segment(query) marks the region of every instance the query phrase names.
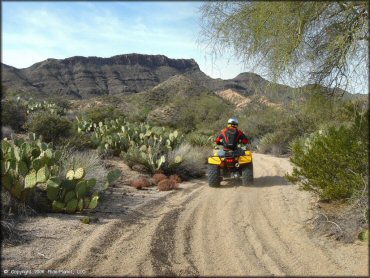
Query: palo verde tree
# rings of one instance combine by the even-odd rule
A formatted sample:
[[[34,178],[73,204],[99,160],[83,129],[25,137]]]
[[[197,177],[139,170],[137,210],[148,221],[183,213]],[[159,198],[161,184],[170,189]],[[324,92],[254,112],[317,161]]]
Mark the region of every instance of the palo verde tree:
[[[349,2],[333,1],[255,2],[256,1],[234,2],[205,2],[200,9],[202,16],[200,42],[211,48],[212,54],[216,56],[228,49],[232,50],[236,57],[246,64],[253,64],[264,70],[275,80],[285,76],[302,78],[301,81],[320,84],[329,87],[346,86],[350,78],[361,76],[367,78],[368,51],[369,33],[368,25],[369,19],[369,7],[366,1]]]

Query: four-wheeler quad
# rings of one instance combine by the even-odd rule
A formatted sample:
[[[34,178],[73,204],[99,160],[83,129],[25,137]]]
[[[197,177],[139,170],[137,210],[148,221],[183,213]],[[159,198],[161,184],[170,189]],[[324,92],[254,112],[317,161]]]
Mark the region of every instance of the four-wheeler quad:
[[[208,178],[209,186],[213,187],[215,186],[219,186],[222,179],[225,178],[241,178],[243,185],[247,185],[253,183],[253,166],[252,155],[251,151],[240,148],[234,150],[216,150],[212,156],[208,158],[209,170],[208,174]]]

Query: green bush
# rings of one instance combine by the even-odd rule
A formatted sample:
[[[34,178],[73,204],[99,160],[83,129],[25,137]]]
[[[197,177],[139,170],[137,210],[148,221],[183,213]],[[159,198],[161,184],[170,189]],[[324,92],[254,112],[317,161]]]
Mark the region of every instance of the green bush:
[[[192,146],[188,143],[184,142],[176,148],[168,153],[166,161],[163,168],[164,172],[169,175],[175,174],[179,176],[182,180],[188,180],[191,178],[199,178],[205,175],[205,173],[207,158],[211,153],[213,149],[202,147],[196,146]],[[178,158],[181,158],[179,162]]]
[[[212,142],[213,142],[216,136],[217,135],[212,136],[208,136],[197,132],[194,132],[189,134],[185,137],[185,141],[189,142],[192,146],[212,146]]]
[[[54,114],[45,113],[39,112],[41,113],[36,113],[32,115],[27,121],[25,125],[26,129],[31,132],[36,133],[37,137],[41,135],[45,142],[53,142],[58,143],[62,141],[63,139],[67,138],[71,135],[72,131],[72,123],[64,117]]]
[[[90,140],[89,136],[90,135],[77,133],[77,130],[72,130],[69,137],[66,137],[58,142],[60,145],[67,146],[76,150],[82,151],[95,148],[94,144]]]
[[[291,162],[295,165],[292,174],[287,177],[294,182],[299,181],[302,185],[303,189],[317,193],[323,199],[348,199],[364,188],[364,181],[366,181],[368,176],[368,111],[363,114],[357,113],[353,123],[349,126],[331,127],[324,131],[320,131],[311,135],[309,138],[298,140],[293,144]]]
[[[119,109],[109,106],[102,106],[98,107],[93,107],[86,110],[82,113],[82,118],[87,121],[91,121],[95,123],[104,122],[104,120],[109,120],[113,119],[113,120],[120,117],[125,117],[125,113]]]
[[[6,101],[2,101],[1,106],[2,110],[1,112],[1,116],[2,124],[8,126],[9,126],[16,132],[22,131],[27,118],[26,115],[27,115],[26,111],[27,111],[26,107],[20,103],[12,100],[4,100]]]
[[[48,101],[49,103],[53,103],[60,108],[67,110],[71,109],[71,102],[61,97],[52,97],[54,98],[49,98]]]

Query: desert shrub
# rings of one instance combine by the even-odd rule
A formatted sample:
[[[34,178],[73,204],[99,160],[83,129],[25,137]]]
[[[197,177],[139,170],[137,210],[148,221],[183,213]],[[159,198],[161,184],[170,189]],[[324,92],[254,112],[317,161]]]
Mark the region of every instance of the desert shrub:
[[[194,132],[189,134],[185,137],[185,141],[189,142],[192,146],[211,146],[214,138],[209,136],[201,134],[197,132]]]
[[[126,117],[128,121],[133,122],[147,122],[152,125],[154,125],[159,124],[155,121],[152,121],[148,119],[148,115],[150,111],[150,109],[143,107],[132,105],[131,105],[129,109],[129,111],[127,111],[127,115]]]
[[[179,129],[185,133],[192,132],[196,130],[202,130],[203,133],[208,134],[212,134],[215,130],[219,130],[226,125],[227,121],[235,111],[232,105],[230,105],[223,100],[216,96],[207,94],[200,97],[194,97],[187,99],[187,105],[183,105],[184,99],[175,100],[173,105],[176,107],[176,115],[171,118],[169,125],[174,128]]]
[[[270,153],[276,155],[285,154],[290,152],[290,148],[291,142],[296,139],[316,131],[318,127],[318,123],[312,122],[310,118],[306,116],[306,117],[301,113],[294,112],[290,115],[286,115],[282,118],[285,122],[276,126],[274,132],[268,133],[262,136],[259,142],[258,146],[258,150],[263,153]]]
[[[245,132],[253,135],[253,137],[260,138],[267,134],[267,133],[271,133],[277,130],[284,123],[285,115],[282,111],[274,107],[262,106],[260,109],[246,110],[244,116],[239,119],[240,124],[239,128]]]
[[[95,149],[95,145],[91,142],[90,135],[91,134],[82,133],[78,133],[76,125],[75,127],[76,122],[73,122],[73,126],[70,132],[68,137],[61,138],[59,144],[59,145],[63,146],[67,146],[68,148],[72,148],[75,150],[82,151],[90,149]]]
[[[100,191],[105,190],[105,182],[109,171],[106,168],[101,158],[97,152],[92,150],[88,151],[78,151],[72,148],[65,148],[62,152],[61,163],[62,161],[60,176],[65,177],[68,170],[73,169],[81,168],[85,169],[85,179],[96,179],[96,184],[93,190]]]
[[[6,100],[1,102],[1,119],[3,124],[10,127],[16,132],[23,131],[23,126],[27,120],[27,116],[26,107],[20,103],[16,101],[10,100]]]
[[[174,181],[176,183],[181,183],[182,182],[181,178],[177,175],[171,175],[169,178],[170,181]]]
[[[167,176],[161,173],[157,173],[153,175],[153,179],[155,184],[157,184],[161,181],[167,178]]]
[[[65,118],[55,114],[44,113],[40,112],[41,113],[36,113],[30,116],[25,125],[25,128],[30,132],[34,132],[38,137],[40,134],[45,142],[53,142],[57,143],[64,139],[69,137],[72,132],[72,123]]]
[[[182,143],[181,145],[168,153],[166,162],[163,168],[166,174],[175,174],[179,176],[183,180],[188,180],[191,178],[198,178],[204,176],[205,172],[205,167],[206,159],[209,154],[210,150],[203,147],[194,147],[187,143]],[[177,162],[178,157],[181,157],[181,163]]]
[[[280,133],[279,132],[276,132],[272,133],[268,133],[262,137],[258,144],[258,151],[262,153],[270,153],[275,155],[282,154],[283,152],[283,147],[284,149],[283,143],[280,137]]]
[[[120,155],[122,159],[126,162],[128,166],[132,167],[137,164],[145,165],[143,166],[147,169],[152,173],[161,168],[165,160],[165,156],[163,154],[163,150],[161,150],[161,146],[157,145],[152,147],[145,152],[142,151],[139,146],[131,146],[127,152],[122,152]]]
[[[67,100],[61,97],[52,97],[54,98],[49,98],[48,101],[49,103],[53,103],[60,108],[62,108],[62,110],[66,111],[70,109],[71,109],[71,105],[70,101]]]
[[[171,180],[167,178],[167,179],[162,180],[158,183],[157,188],[160,191],[167,191],[175,189],[178,189],[178,183],[173,179]]]
[[[368,111],[363,114],[358,113],[351,126],[330,127],[327,131],[322,131],[312,134],[309,138],[298,140],[293,144],[291,162],[295,165],[292,174],[288,176],[291,181],[299,181],[302,185],[303,189],[315,192],[323,199],[342,199],[347,200],[364,188],[364,180],[367,180],[368,174]]]
[[[130,186],[131,186],[137,189],[142,189],[144,187],[150,187],[151,185],[151,184],[147,178],[143,177],[138,177],[140,178],[135,179],[130,182]]]
[[[125,113],[121,110],[113,107],[111,106],[100,106],[98,107],[93,107],[86,110],[82,113],[82,118],[87,121],[91,121],[95,123],[104,122],[104,120],[109,120],[113,119],[113,120],[120,117],[125,117]]]

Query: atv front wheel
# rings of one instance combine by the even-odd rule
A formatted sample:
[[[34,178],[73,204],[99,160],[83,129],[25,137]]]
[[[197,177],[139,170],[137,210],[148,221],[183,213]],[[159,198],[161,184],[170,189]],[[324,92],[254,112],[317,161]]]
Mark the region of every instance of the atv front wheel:
[[[209,166],[208,177],[208,183],[210,187],[220,186],[220,168],[216,165],[211,165]]]
[[[243,168],[242,173],[242,184],[244,185],[248,185],[252,183],[254,178],[253,175],[253,164],[251,163],[249,164]]]

